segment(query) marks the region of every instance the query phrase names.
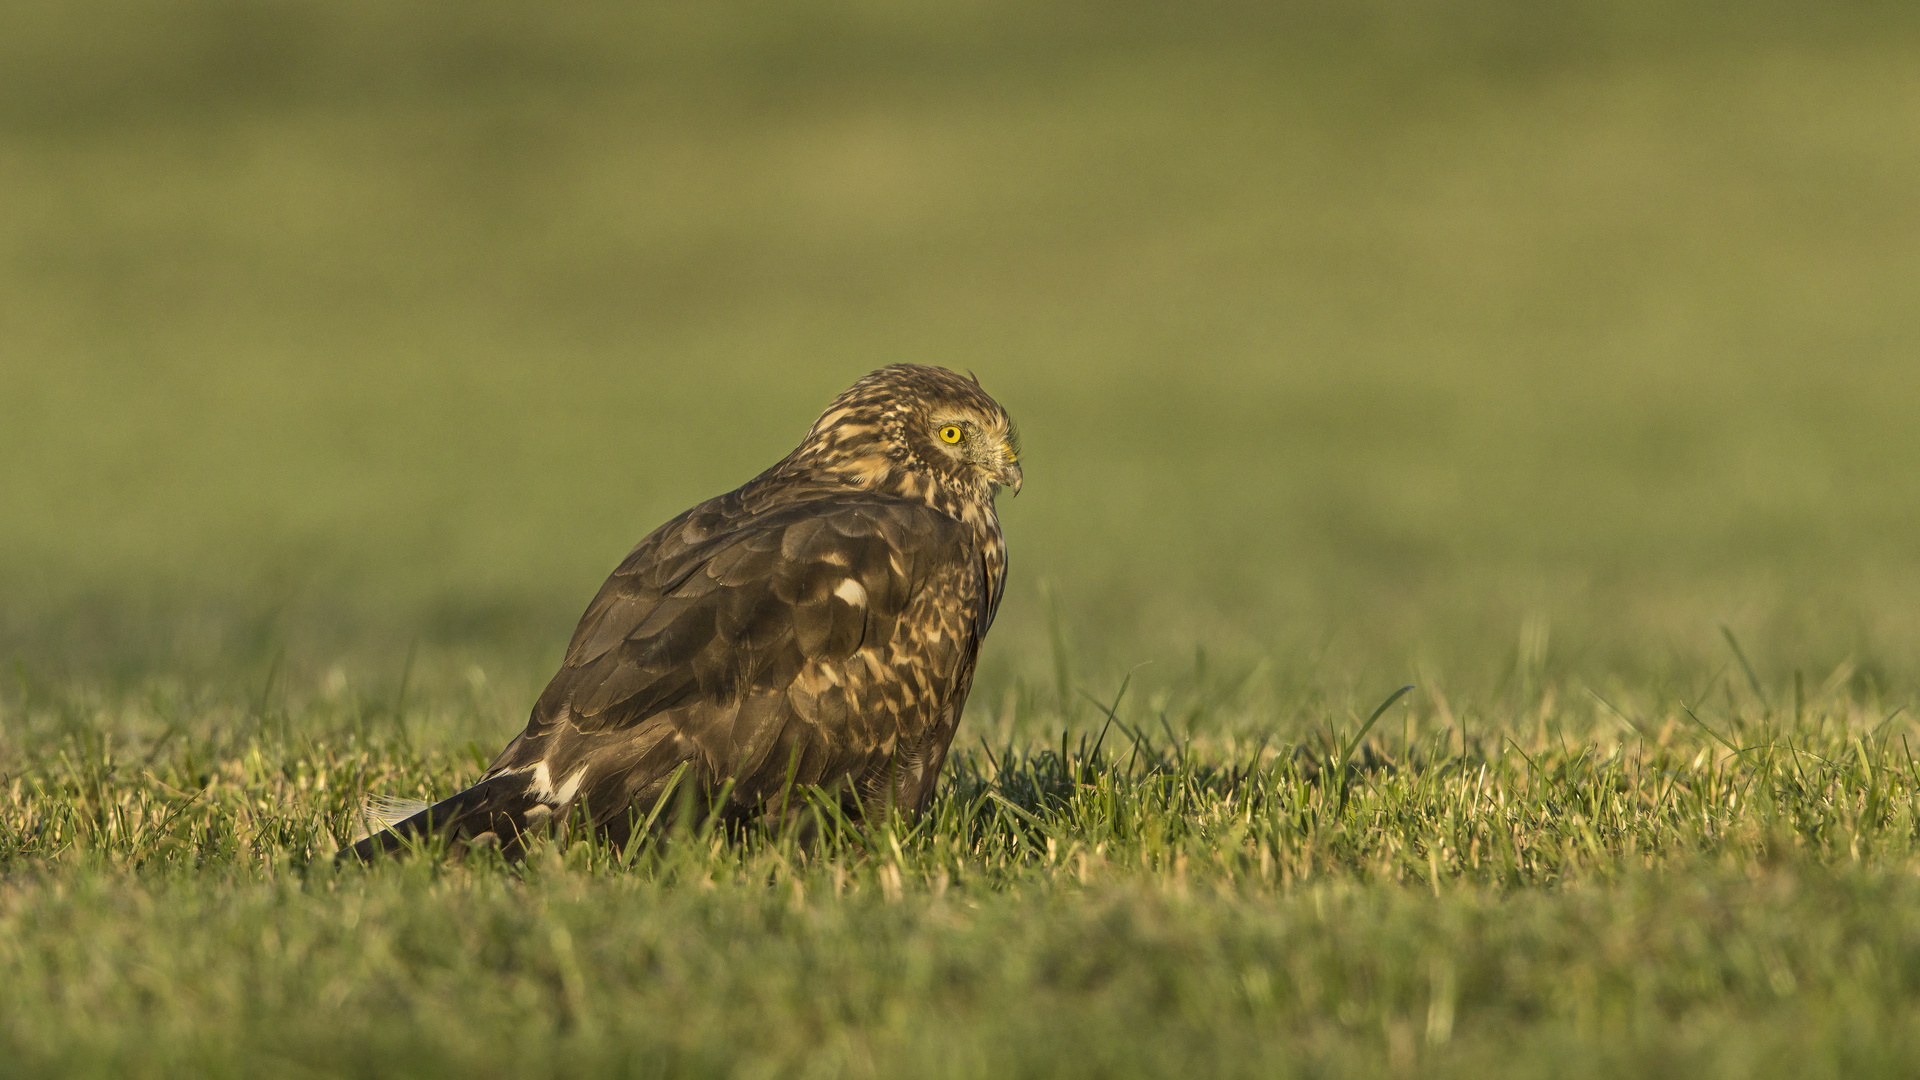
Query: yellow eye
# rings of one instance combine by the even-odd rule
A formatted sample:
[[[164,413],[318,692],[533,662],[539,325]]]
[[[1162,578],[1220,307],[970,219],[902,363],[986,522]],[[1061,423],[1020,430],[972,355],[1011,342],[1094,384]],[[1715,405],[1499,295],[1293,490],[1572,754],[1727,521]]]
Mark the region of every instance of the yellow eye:
[[[940,429],[939,435],[943,441],[949,444],[957,444],[963,439],[963,429],[956,425],[949,425]]]

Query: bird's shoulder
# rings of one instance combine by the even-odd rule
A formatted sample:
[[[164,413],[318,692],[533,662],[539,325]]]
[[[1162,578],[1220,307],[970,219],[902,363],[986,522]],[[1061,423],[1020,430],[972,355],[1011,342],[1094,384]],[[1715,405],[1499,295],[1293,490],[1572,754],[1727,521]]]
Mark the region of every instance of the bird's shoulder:
[[[771,587],[785,594],[792,585],[837,569],[864,575],[884,570],[908,580],[932,569],[942,555],[961,559],[973,545],[968,525],[921,502],[884,493],[840,488],[782,488],[758,492],[750,486],[703,502],[660,526],[637,544],[605,582],[595,604],[606,597],[697,596],[717,590]]]
[[[635,547],[594,597],[572,637],[565,660],[536,710],[536,724],[566,716],[576,725],[623,724],[691,700],[718,700],[791,680],[805,667],[843,663],[864,647],[891,640],[904,622],[921,614],[911,606],[954,591],[956,577],[969,576],[979,564],[976,539],[964,524],[921,503],[873,492],[796,490],[749,499],[736,492],[700,504],[661,526]]]

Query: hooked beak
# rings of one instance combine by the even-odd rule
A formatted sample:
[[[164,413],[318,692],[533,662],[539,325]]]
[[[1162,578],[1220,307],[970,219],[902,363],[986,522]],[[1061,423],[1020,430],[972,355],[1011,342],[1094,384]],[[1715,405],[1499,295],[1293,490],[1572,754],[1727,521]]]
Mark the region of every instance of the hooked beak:
[[[995,477],[995,480],[1000,486],[1010,488],[1016,497],[1021,490],[1023,479],[1023,472],[1017,461],[1010,460],[1004,463]]]

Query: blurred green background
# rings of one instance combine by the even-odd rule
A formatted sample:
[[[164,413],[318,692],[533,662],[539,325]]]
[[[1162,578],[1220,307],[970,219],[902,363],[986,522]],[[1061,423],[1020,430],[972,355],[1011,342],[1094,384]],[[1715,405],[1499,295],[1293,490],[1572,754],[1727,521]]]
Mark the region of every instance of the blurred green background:
[[[1895,695],[1920,686],[1920,63],[1920,8],[1910,3],[1305,0],[1271,3],[591,3],[17,0],[0,9],[0,650],[34,678],[247,677],[281,653],[299,678],[393,679],[408,649],[509,670],[521,690],[544,678],[585,601],[631,543],[674,511],[743,481],[790,448],[830,396],[867,369],[901,359],[973,369],[1023,426],[1028,488],[1003,508],[1015,575],[982,683],[1051,679],[1050,620],[1089,687],[1191,671],[1196,654],[1363,696],[1417,677],[1492,687],[1529,662],[1574,680],[1703,685],[1726,663],[1725,623],[1767,677],[1842,664]]]

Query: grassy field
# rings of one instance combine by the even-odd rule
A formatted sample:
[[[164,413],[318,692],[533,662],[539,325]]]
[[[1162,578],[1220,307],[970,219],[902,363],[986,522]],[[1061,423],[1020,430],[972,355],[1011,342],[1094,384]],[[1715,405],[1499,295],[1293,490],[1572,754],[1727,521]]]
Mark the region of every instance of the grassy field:
[[[711,4],[676,12],[642,6],[81,0],[0,10],[0,787],[0,1069],[9,1075],[1442,1076],[1909,1076],[1920,1065],[1920,772],[1911,704],[1920,688],[1920,247],[1920,13],[1906,4],[1297,0],[1276,4]],[[546,849],[521,866],[421,861],[339,870],[329,861],[361,797],[450,792],[517,730],[592,590],[639,535],[779,457],[846,382],[896,359],[972,368],[1022,424],[1027,490],[1002,507],[1014,574],[934,813],[802,851],[782,836],[672,836],[638,850]]]

